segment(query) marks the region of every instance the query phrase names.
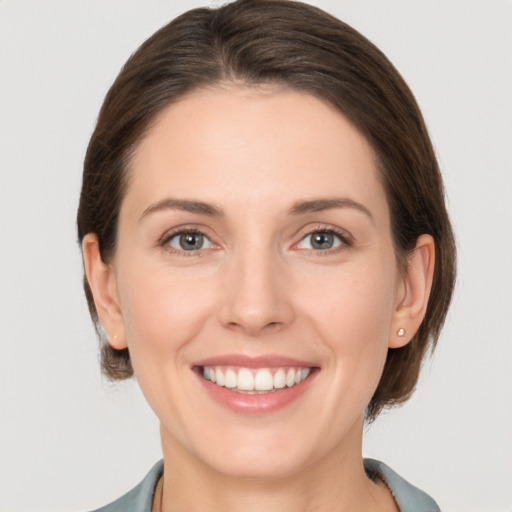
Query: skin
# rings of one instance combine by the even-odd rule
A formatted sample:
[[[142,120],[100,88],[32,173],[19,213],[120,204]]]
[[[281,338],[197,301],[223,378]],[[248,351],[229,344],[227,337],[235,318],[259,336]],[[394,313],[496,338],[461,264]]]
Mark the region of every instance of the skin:
[[[83,244],[85,267],[100,319],[115,348],[129,347],[136,377],[146,398],[160,420],[165,469],[154,508],[164,510],[283,511],[398,510],[385,485],[368,480],[364,472],[361,453],[364,410],[378,384],[388,349],[406,345],[419,326],[425,312],[433,273],[434,245],[430,236],[420,237],[405,274],[399,270],[391,239],[389,209],[372,150],[365,138],[338,111],[310,95],[284,90],[227,86],[196,91],[164,110],[136,150],[129,167],[130,181],[120,212],[118,245],[113,261],[102,263],[95,234],[86,235]],[[306,391],[288,406],[256,417],[232,412],[210,398],[192,367],[199,360],[224,354],[279,355],[307,361],[318,368]],[[161,203],[169,199],[201,201],[222,210],[223,215],[187,211]],[[201,250],[184,251],[176,234],[184,228],[198,230],[207,237]],[[333,247],[322,251],[312,247],[310,233],[335,230]],[[291,212],[300,202],[343,198],[342,206]],[[408,333],[403,338],[396,335],[401,326]]]

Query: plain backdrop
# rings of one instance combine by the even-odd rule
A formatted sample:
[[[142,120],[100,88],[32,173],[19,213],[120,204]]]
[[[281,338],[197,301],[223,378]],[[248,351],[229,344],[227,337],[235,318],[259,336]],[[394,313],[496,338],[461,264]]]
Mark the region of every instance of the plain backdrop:
[[[91,509],[113,500],[135,485],[160,456],[158,424],[134,382],[112,386],[99,376],[97,345],[81,289],[81,260],[75,237],[75,218],[83,157],[103,96],[129,54],[155,30],[186,9],[211,2],[156,0],[0,0],[0,136],[1,201],[0,508],[2,512],[70,512]],[[512,510],[512,30],[512,2],[506,1],[315,0],[315,4],[353,25],[382,49],[406,78],[424,112],[445,178],[448,202],[458,239],[460,266],[455,299],[434,359],[425,366],[416,395],[405,407],[384,415],[367,431],[364,454],[383,460],[409,480],[433,495],[446,512],[503,512]]]

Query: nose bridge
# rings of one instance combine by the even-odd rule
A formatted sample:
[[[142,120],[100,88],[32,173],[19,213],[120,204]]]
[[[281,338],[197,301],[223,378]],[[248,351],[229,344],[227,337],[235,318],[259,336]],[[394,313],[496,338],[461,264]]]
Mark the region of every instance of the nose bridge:
[[[290,322],[293,316],[292,306],[286,291],[286,277],[281,260],[277,252],[269,245],[249,241],[240,246],[231,256],[225,282],[226,287],[221,316],[221,320],[225,326],[239,329],[253,336],[272,328],[282,327]]]

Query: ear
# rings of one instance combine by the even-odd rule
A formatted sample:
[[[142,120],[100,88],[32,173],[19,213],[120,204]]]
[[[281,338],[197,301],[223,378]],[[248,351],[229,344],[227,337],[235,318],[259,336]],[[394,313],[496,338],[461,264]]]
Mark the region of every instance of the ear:
[[[392,321],[388,344],[389,348],[399,348],[409,343],[418,330],[425,315],[432,285],[435,261],[435,244],[432,236],[424,234],[418,238],[415,248],[408,258],[405,273],[402,277],[402,283],[399,290],[398,301]]]
[[[102,326],[106,333],[110,344],[113,348],[119,350],[127,348],[124,324],[118,293],[115,273],[112,265],[104,263],[101,257],[98,240],[96,234],[92,233],[88,233],[83,239],[82,244],[82,251],[86,278],[92,293],[97,313]]]

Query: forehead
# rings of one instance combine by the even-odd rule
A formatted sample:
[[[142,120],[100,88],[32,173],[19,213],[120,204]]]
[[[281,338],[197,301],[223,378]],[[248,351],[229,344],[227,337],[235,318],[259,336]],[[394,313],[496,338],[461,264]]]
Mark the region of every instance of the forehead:
[[[377,206],[387,207],[372,148],[362,134],[335,108],[310,94],[273,88],[232,87],[198,90],[169,106],[161,112],[135,151],[129,167],[130,183],[126,199],[144,202],[157,200],[168,195],[187,198],[199,196],[203,201],[237,201],[246,205],[260,205],[266,201],[276,205],[291,201],[313,197],[341,195]]]

